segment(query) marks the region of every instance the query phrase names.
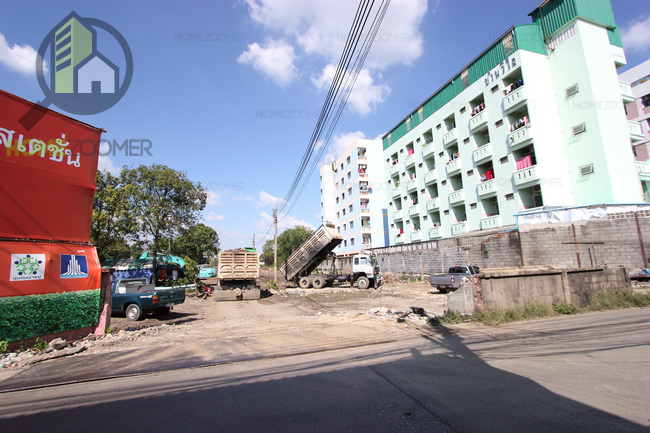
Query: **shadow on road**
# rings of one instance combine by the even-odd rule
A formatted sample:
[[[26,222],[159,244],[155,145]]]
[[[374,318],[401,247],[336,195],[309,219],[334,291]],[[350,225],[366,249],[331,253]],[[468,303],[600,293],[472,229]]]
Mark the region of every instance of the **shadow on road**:
[[[51,395],[55,389],[26,396],[24,404],[15,399],[15,393],[0,395],[0,417],[32,410],[40,412],[0,419],[2,431],[37,431],[48,425],[48,431],[114,431],[126,425],[146,425],[144,417],[154,409],[165,420],[156,424],[156,432],[190,431],[373,431],[551,432],[648,432],[646,427],[555,393],[525,377],[492,367],[454,330],[439,326],[422,336],[423,340],[408,340],[387,350],[376,348],[349,355],[325,354],[207,368],[105,383],[100,392],[91,385],[73,390],[66,398]],[[566,343],[575,342],[576,351],[589,350],[584,344],[584,338],[595,337],[594,349],[598,348],[598,336],[606,331],[598,328],[571,327],[551,336],[543,332],[496,342],[505,356],[511,348],[514,354],[528,344],[534,348],[535,338],[553,338]],[[166,359],[168,365],[201,363],[201,357],[191,358],[180,354]],[[470,345],[479,347],[495,338],[477,338]],[[629,324],[622,323],[623,333]]]

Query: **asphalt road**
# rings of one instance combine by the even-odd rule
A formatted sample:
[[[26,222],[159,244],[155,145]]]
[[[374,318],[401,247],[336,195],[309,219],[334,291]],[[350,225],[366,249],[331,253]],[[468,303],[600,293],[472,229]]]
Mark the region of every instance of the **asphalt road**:
[[[154,431],[159,432],[264,431],[332,431],[525,432],[625,432],[650,431],[650,308],[589,314],[514,324],[493,329],[475,326],[437,327],[401,341],[299,355],[270,358],[136,376],[0,393],[0,432]],[[58,368],[84,369],[80,356],[57,363]],[[16,380],[20,375],[39,374],[36,367],[7,380]],[[97,360],[89,356],[86,368],[92,369]]]

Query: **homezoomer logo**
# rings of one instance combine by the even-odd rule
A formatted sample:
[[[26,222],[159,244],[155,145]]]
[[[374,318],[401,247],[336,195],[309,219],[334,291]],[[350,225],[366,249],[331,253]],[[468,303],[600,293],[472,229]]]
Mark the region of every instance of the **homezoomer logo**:
[[[39,47],[36,63],[36,71],[38,82],[46,98],[37,103],[44,108],[54,103],[58,108],[73,114],[88,115],[102,112],[112,107],[124,96],[131,82],[133,73],[133,58],[131,50],[124,37],[110,24],[94,18],[82,18],[73,11],[49,31]],[[100,50],[101,45],[108,48],[113,45],[111,38],[117,42],[124,58],[124,72],[118,67],[115,57],[119,57],[120,53],[110,52],[114,59],[110,59],[106,52]],[[41,117],[31,111],[20,122],[29,130]],[[50,80],[46,81],[44,62],[48,49],[50,56],[49,66]]]
[[[85,255],[72,255],[62,254],[60,257],[60,278],[64,279],[77,278],[88,278],[88,270],[87,259]]]

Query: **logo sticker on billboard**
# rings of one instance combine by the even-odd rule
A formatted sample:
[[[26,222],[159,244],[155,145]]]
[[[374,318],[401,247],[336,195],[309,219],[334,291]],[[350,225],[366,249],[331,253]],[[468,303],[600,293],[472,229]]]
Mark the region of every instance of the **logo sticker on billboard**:
[[[79,278],[88,278],[88,270],[87,259],[85,255],[60,255],[60,279]]]
[[[42,280],[44,279],[46,259],[45,254],[11,254],[11,264],[9,281],[19,281]]]

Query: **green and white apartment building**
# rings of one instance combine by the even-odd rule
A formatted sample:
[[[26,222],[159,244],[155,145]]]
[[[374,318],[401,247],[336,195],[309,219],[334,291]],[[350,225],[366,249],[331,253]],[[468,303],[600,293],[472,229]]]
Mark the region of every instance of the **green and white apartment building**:
[[[516,225],[516,214],[553,207],[566,207],[599,204],[631,204],[643,202],[642,188],[630,142],[639,139],[639,124],[626,118],[623,104],[634,100],[629,83],[618,80],[617,68],[626,64],[620,33],[615,22],[610,0],[548,0],[530,14],[533,23],[513,26],[382,138],[384,171],[390,186],[388,219],[391,245],[407,244]]]

